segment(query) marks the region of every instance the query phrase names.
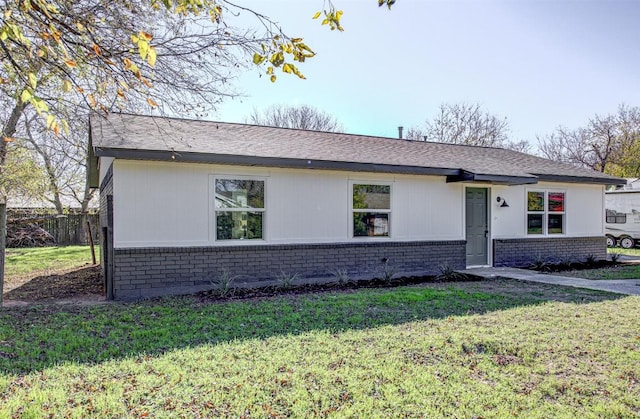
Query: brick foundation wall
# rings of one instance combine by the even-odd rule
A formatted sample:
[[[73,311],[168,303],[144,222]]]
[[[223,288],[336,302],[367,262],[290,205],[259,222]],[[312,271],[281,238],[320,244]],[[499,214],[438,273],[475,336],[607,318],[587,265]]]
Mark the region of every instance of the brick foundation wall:
[[[465,241],[436,241],[432,242],[377,242],[338,244],[271,245],[173,248],[128,248],[114,249],[114,299],[132,299],[165,295],[191,293],[212,288],[211,282],[224,270],[237,277],[235,286],[259,286],[275,284],[278,274],[282,271],[291,274],[298,274],[301,282],[324,282],[334,280],[331,270],[346,270],[352,279],[370,279],[382,276],[386,259],[388,266],[397,267],[398,276],[439,274],[439,267],[445,264],[457,269],[465,268]]]
[[[509,239],[497,239],[493,240],[494,266],[503,266],[522,267],[531,265],[536,260],[543,260],[548,262],[569,261],[584,261],[588,256],[593,256],[597,259],[606,259],[606,239],[603,235],[595,237],[578,237],[570,238],[566,237]]]

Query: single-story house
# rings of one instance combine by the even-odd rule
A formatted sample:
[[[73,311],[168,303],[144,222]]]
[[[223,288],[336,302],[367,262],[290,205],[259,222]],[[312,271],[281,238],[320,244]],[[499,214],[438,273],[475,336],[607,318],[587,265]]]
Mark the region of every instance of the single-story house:
[[[394,266],[399,275],[431,275],[444,265],[457,269],[473,266],[521,266],[537,258],[581,259],[591,256],[606,258],[604,186],[624,183],[624,179],[510,150],[228,123],[121,114],[93,115],[90,120],[90,184],[100,190],[103,261],[108,298],[123,299],[191,292],[211,288],[211,282],[223,272],[238,276],[238,282],[254,285],[271,281],[283,273],[311,281],[329,280],[335,271],[348,272],[351,278],[379,278],[383,270]]]

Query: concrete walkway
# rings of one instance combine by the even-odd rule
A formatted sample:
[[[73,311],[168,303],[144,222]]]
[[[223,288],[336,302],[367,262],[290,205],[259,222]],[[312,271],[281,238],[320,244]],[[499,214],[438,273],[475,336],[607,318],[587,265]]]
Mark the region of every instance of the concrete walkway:
[[[535,282],[576,287],[609,292],[627,295],[640,295],[640,279],[604,280],[593,280],[540,273],[531,270],[503,267],[482,267],[466,269],[459,272],[486,278],[495,278],[500,277]]]

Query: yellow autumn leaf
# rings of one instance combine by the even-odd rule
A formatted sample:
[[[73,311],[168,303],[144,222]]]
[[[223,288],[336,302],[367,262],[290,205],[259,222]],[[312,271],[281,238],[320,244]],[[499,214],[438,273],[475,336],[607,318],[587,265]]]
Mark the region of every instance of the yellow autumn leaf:
[[[157,54],[154,47],[150,46],[149,49],[147,56],[147,60],[148,64],[152,67],[154,67],[156,62],[157,56]]]
[[[148,42],[142,39],[139,39],[137,46],[138,44],[139,53],[142,59],[146,59],[147,54],[149,50],[149,46]]]
[[[64,93],[65,93],[69,92],[72,88],[72,84],[69,80],[65,80],[62,85],[62,89]]]
[[[330,22],[329,21],[328,19],[324,19],[321,24],[322,25],[326,25]]]
[[[253,58],[253,63],[257,65],[260,65],[265,59],[265,57],[257,53],[254,53]]]
[[[30,86],[34,89],[36,88],[37,84],[37,78],[35,74],[33,73],[29,73],[28,76]]]
[[[46,121],[46,125],[47,129],[51,129],[51,128],[55,121],[55,117],[51,114],[47,116]]]
[[[73,60],[69,59],[70,60],[64,60],[64,62],[68,67],[73,68],[77,67],[77,63]]]
[[[23,103],[27,103],[33,96],[31,92],[29,90],[25,89],[21,94],[21,100]]]
[[[14,138],[8,137],[5,136],[4,138],[4,142],[9,143],[14,141]]]
[[[157,107],[158,105],[153,99],[149,98],[146,99],[148,100],[146,100],[149,105],[153,108]]]
[[[289,63],[285,63],[282,68],[283,72],[287,73],[291,73],[292,71],[292,67]]]
[[[61,121],[63,128],[64,131],[66,135],[69,135],[70,133],[70,129],[68,123],[65,119],[62,119]]]
[[[275,82],[276,81],[276,77],[275,75],[271,75],[270,80],[271,82]]]
[[[312,19],[316,19],[322,14],[320,13],[322,12],[318,11],[314,14]]]
[[[33,106],[37,112],[37,113],[41,115],[41,114],[49,112],[49,108],[47,104],[42,99],[35,97],[33,97],[30,102]]]

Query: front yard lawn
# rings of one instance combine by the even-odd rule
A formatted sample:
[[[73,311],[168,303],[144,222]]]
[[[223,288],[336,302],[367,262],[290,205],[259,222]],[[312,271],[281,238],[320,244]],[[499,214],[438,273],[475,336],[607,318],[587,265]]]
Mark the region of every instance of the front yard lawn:
[[[593,269],[586,269],[558,272],[557,274],[564,276],[576,277],[588,279],[599,280],[628,279],[640,279],[640,264],[635,264],[633,265],[624,265]]]
[[[290,417],[607,417],[637,417],[640,413],[640,299],[584,290],[506,280],[485,281],[311,294],[219,303],[204,302],[196,297],[180,297],[126,304],[114,303],[85,307],[69,305],[46,305],[0,310],[0,417]]]
[[[32,276],[52,270],[59,271],[64,269],[81,267],[93,263],[89,246],[66,246],[63,247],[21,248],[12,248],[6,249],[5,269],[5,274],[9,280],[15,277]],[[99,249],[96,245],[96,255],[99,255]]]

